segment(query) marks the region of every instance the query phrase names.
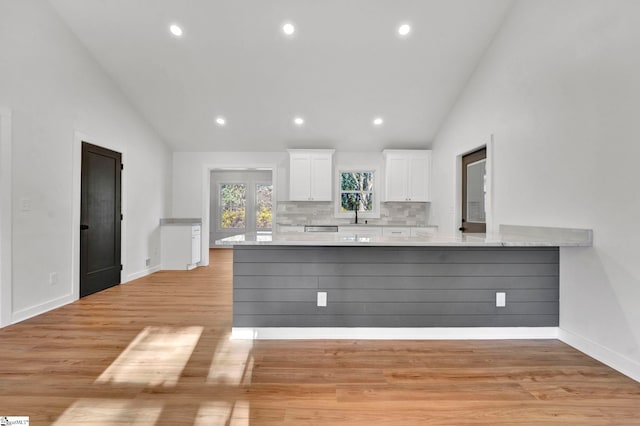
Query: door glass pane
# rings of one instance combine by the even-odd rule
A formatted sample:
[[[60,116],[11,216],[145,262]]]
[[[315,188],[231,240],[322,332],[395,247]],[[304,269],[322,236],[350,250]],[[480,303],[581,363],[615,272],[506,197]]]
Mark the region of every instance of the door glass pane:
[[[221,229],[236,229],[245,227],[246,184],[232,183],[230,184],[220,184]]]
[[[467,166],[467,222],[480,223],[485,223],[486,219],[485,210],[486,182],[486,159],[484,159],[468,165]]]
[[[269,184],[256,184],[256,228],[260,230],[272,229],[272,198],[273,186]]]

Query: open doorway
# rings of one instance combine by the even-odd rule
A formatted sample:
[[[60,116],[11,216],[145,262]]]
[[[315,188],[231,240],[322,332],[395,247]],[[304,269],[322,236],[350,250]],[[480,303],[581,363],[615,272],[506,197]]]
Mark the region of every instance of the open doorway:
[[[215,241],[224,238],[239,234],[263,232],[267,233],[272,231],[273,221],[273,194],[272,171],[268,170],[215,170],[211,171],[210,188],[210,247],[216,247]]]
[[[487,194],[487,149],[484,147],[480,149],[462,156],[462,199],[461,204],[462,208],[461,223],[459,230],[466,233],[486,233],[486,228],[487,216],[486,211],[487,204],[486,200]]]

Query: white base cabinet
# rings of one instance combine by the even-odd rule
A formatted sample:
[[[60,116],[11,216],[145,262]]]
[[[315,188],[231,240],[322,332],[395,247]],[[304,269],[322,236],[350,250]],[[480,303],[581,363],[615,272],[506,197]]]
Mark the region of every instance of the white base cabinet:
[[[161,227],[161,268],[164,270],[189,270],[195,268],[201,260],[201,225],[165,225]]]

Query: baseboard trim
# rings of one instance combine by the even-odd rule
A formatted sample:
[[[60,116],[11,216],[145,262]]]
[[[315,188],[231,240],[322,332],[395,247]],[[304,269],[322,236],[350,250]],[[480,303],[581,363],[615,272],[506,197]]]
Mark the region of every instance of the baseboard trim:
[[[232,327],[231,339],[257,340],[284,339],[329,339],[380,340],[462,340],[533,339],[558,339],[558,327],[463,327],[441,328],[377,328],[359,327],[355,328],[339,327],[288,327],[284,328],[272,327]]]
[[[640,383],[640,363],[607,348],[593,341],[582,336],[560,328],[559,333],[559,340],[571,346],[589,356],[618,371],[636,381]]]
[[[14,324],[47,312],[62,306],[66,305],[75,301],[76,300],[73,296],[73,294],[70,294],[45,302],[35,306],[23,309],[19,311],[14,312],[12,315],[11,323]]]
[[[161,265],[157,265],[150,268],[130,274],[127,277],[126,282],[130,281],[144,277],[161,270]]]

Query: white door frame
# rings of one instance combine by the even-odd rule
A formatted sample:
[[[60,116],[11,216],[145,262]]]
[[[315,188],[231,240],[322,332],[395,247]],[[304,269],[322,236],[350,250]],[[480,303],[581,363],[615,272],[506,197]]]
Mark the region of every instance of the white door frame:
[[[487,188],[485,203],[486,219],[486,233],[489,234],[499,231],[495,226],[493,209],[494,201],[494,190],[493,186],[494,178],[494,138],[492,133],[486,143],[471,147],[459,153],[455,159],[455,167],[456,173],[454,193],[454,215],[453,219],[454,229],[456,232],[460,226],[460,219],[462,215],[462,157],[468,154],[483,148],[487,150],[486,164]]]
[[[0,106],[0,195],[2,202],[0,209],[0,328],[9,325],[12,321],[13,310],[12,289],[12,139],[12,127],[11,110]]]
[[[83,141],[118,152],[122,154],[122,163],[124,166],[121,177],[121,210],[123,215],[123,219],[121,223],[121,262],[123,266],[121,273],[121,283],[126,282],[127,272],[128,271],[126,259],[126,235],[128,214],[127,213],[127,165],[125,161],[127,157],[125,148],[117,144],[104,143],[79,131],[74,131],[73,154],[73,178],[72,189],[73,193],[72,210],[72,232],[71,249],[72,253],[71,272],[71,291],[73,296],[73,300],[78,300],[80,296],[80,229],[81,197],[81,180],[82,146]]]

